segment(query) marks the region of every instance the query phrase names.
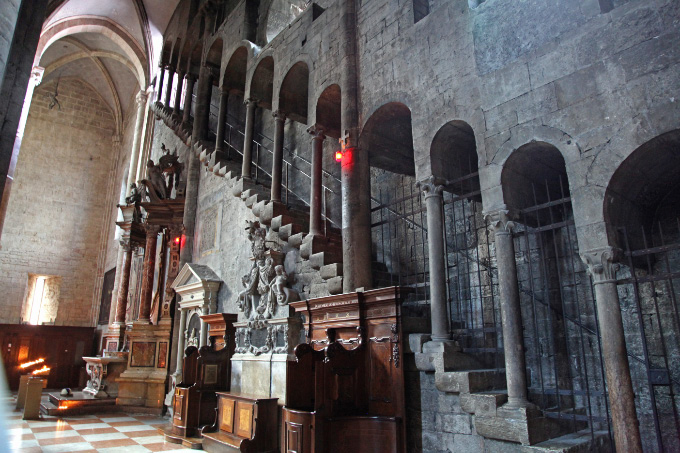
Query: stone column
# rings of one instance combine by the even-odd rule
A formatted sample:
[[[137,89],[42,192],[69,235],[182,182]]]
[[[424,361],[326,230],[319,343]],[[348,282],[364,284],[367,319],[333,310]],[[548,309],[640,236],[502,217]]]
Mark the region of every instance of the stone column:
[[[371,261],[371,251],[370,170],[368,158],[369,150],[362,150],[358,148],[359,124],[359,100],[357,60],[356,0],[344,0],[341,4],[341,27],[342,37],[339,44],[340,59],[339,64],[341,68],[342,103],[341,119],[343,135],[340,141],[343,151],[341,167],[342,195],[342,233],[343,255],[343,292],[351,292],[360,287],[367,289],[372,287]]]
[[[618,265],[614,264],[615,250],[609,247],[601,249],[582,253],[582,259],[588,265],[588,269],[593,278],[599,326],[601,336],[603,357],[614,435],[616,451],[631,453],[637,453],[642,452],[639,424],[636,413],[634,394],[627,355],[623,325],[619,302],[615,275]]]
[[[156,102],[160,102],[162,98],[163,87],[165,72],[165,67],[162,65],[159,66],[160,69],[158,77],[157,94]]]
[[[197,144],[206,137],[208,129],[208,123],[210,104],[210,99],[212,91],[212,69],[203,65],[199,76],[194,120],[192,138],[192,144]]]
[[[147,98],[147,95],[145,91],[141,91],[136,95],[137,109],[137,116],[135,126],[128,174],[126,194],[130,196],[131,185],[140,179],[137,173],[140,147],[143,125],[144,127],[144,116]]]
[[[196,77],[192,74],[186,74],[186,86],[184,103],[183,120],[183,124],[188,124],[190,120],[191,116],[193,93]]]
[[[171,108],[170,103],[175,72],[173,67],[169,66],[167,67],[168,73],[168,78],[166,86],[165,98],[164,102],[164,106],[169,109]]]
[[[150,322],[150,316],[152,300],[154,277],[155,260],[157,239],[160,227],[156,225],[151,225],[145,224],[146,236],[146,240],[144,257],[140,306],[140,310],[138,320],[146,323]]]
[[[120,246],[123,252],[123,261],[119,283],[115,317],[115,324],[124,325],[126,316],[130,278],[133,249],[134,249],[128,239],[127,241],[121,241]]]
[[[286,117],[285,113],[280,110],[273,113],[275,121],[275,131],[272,170],[271,201],[281,202],[282,184],[283,154],[284,136],[284,129]]]
[[[207,345],[208,331],[208,324],[201,318],[200,325],[200,332],[199,347]],[[202,315],[209,315],[209,307],[205,304],[202,308]]]
[[[180,108],[182,93],[182,86],[184,82],[184,75],[180,70],[177,73],[178,78],[177,81],[177,87],[175,101],[173,109],[173,115],[179,116],[180,112]]]
[[[529,407],[527,396],[527,384],[521,313],[514,245],[512,234],[514,223],[510,219],[507,210],[503,209],[484,214],[494,232],[497,264],[498,270],[498,280],[502,323],[508,402],[504,407],[511,408]]]
[[[324,233],[322,218],[322,212],[323,186],[322,181],[323,171],[322,167],[323,155],[323,144],[326,137],[323,129],[319,126],[313,126],[307,130],[312,136],[311,182],[310,201],[310,234],[314,236],[322,236]]]
[[[427,216],[428,259],[429,263],[430,297],[431,301],[430,305],[432,328],[432,340],[440,342],[450,340],[449,317],[447,306],[447,287],[445,246],[443,212],[443,198],[442,193],[444,188],[441,181],[431,178],[417,184],[424,194]]]
[[[242,177],[246,179],[251,179],[252,159],[252,141],[254,125],[254,115],[257,102],[255,99],[250,98],[245,101],[247,107],[244,137],[242,172]]]
[[[220,101],[219,108],[218,121],[216,135],[216,140],[215,151],[222,151],[224,147],[224,135],[226,124],[226,120],[228,108],[228,103],[229,95],[228,90],[220,87]]]
[[[183,359],[185,348],[185,335],[187,315],[187,310],[180,309],[180,322],[179,326],[178,335],[176,369],[174,374],[176,378],[182,375],[182,371]]]

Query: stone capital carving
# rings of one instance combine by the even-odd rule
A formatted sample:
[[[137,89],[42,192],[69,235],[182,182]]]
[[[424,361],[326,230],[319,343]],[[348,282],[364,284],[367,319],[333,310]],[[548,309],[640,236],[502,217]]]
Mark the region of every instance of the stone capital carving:
[[[582,259],[588,267],[588,271],[592,278],[595,285],[599,284],[616,282],[615,274],[619,268],[619,264],[615,262],[619,254],[617,249],[609,247],[583,252],[580,254]]]
[[[142,226],[147,236],[157,236],[161,229],[159,225],[147,224],[146,223],[142,225]]]
[[[38,66],[33,66],[30,78],[31,83],[35,86],[39,85],[41,82],[44,74],[45,68]]]
[[[181,237],[185,230],[185,227],[182,225],[172,225],[167,228],[168,237],[171,240],[177,237]]]
[[[416,183],[416,187],[418,187],[423,193],[425,200],[431,197],[435,196],[441,198],[444,189],[444,185],[445,181],[442,180],[433,176],[430,177]]]
[[[272,115],[276,121],[278,121],[285,122],[286,118],[287,117],[285,112],[284,111],[279,109],[272,113]]]
[[[119,242],[121,248],[124,252],[128,252],[133,250],[136,246],[131,242],[129,238],[126,239],[121,239]]]
[[[505,209],[499,209],[494,211],[488,211],[483,213],[485,220],[487,221],[494,232],[494,234],[510,234],[515,226],[515,222],[511,218],[509,210]]]
[[[139,91],[136,96],[136,101],[139,107],[143,107],[146,103],[148,98],[148,94],[144,91]]]
[[[318,125],[313,125],[307,129],[307,132],[311,135],[313,139],[317,139],[324,140],[326,137],[325,133],[325,129],[322,126]]]
[[[256,99],[251,97],[244,100],[244,104],[249,108],[252,107],[256,107],[259,101]]]

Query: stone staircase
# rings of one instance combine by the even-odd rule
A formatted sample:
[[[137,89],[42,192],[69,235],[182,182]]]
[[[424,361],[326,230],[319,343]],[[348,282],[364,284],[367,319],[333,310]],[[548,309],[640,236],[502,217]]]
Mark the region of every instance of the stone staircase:
[[[591,431],[584,422],[573,423],[572,421],[546,417],[541,410],[534,406],[526,408],[508,408],[504,406],[508,399],[506,388],[505,370],[501,368],[487,368],[489,364],[463,351],[458,342],[438,343],[430,342],[430,334],[410,334],[409,339],[409,351],[414,354],[416,368],[422,372],[433,372],[436,389],[441,392],[458,395],[460,407],[464,412],[473,415],[476,433],[485,438],[513,443],[500,451],[515,451],[525,453],[552,452],[571,453],[594,452],[609,452],[609,433],[605,431]]]
[[[157,102],[153,107],[154,112],[187,146],[191,146],[194,153],[205,167],[216,176],[225,178],[231,189],[232,195],[242,199],[244,203],[258,219],[261,224],[269,226],[272,231],[276,232],[281,240],[300,250],[300,256],[319,272],[326,285],[329,294],[342,294],[342,249],[341,232],[333,228],[328,228],[326,236],[314,236],[309,234],[309,209],[302,201],[292,198],[285,203],[270,201],[270,187],[261,180],[256,181],[241,176],[241,150],[231,145],[230,153],[215,150],[214,143],[207,141],[192,144],[190,125],[184,124],[166,108]]]

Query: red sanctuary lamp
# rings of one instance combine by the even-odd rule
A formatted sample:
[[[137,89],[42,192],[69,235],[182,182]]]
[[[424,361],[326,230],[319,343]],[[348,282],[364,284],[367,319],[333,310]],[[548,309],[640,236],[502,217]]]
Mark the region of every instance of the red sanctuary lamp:
[[[335,152],[335,158],[336,162],[341,162],[343,157],[343,151],[339,150]]]

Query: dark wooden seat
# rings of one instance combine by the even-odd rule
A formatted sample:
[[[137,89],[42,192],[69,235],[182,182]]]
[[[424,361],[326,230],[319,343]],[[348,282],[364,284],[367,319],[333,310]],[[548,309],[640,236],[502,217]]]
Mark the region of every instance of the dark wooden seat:
[[[217,391],[230,390],[231,368],[230,360],[235,348],[232,322],[237,320],[237,315],[220,314],[220,319],[213,320],[216,324],[216,329],[210,324],[210,346],[204,346],[199,349],[195,347],[190,347],[185,350],[185,355],[183,366],[182,382],[176,386],[174,395],[172,424],[170,428],[170,433],[178,436],[189,437],[198,435],[201,427],[214,424],[217,404]],[[213,334],[220,334],[221,340]]]
[[[297,346],[294,352],[297,361],[288,362],[286,390],[286,405],[283,409],[282,452],[289,453],[352,452],[373,453],[404,452],[405,428],[404,383],[402,355],[400,303],[404,293],[400,288],[385,288],[361,293],[352,293],[292,303],[293,308],[305,315],[308,341]]]
[[[203,449],[209,452],[254,452],[261,453],[277,451],[278,415],[278,398],[260,398],[247,395],[225,392],[220,392],[216,394],[219,400],[217,408],[217,420],[215,424],[202,430],[203,440]]]

